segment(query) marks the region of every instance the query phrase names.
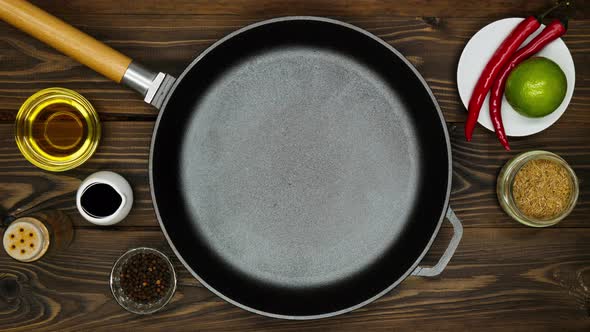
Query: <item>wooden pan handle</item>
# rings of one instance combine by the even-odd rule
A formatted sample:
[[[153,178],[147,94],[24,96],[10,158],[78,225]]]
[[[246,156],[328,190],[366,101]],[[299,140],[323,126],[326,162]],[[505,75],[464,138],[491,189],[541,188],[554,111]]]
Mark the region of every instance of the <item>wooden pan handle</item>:
[[[63,53],[116,82],[120,82],[132,60],[124,55],[37,7],[23,0],[0,0],[0,18],[8,23],[42,41]]]

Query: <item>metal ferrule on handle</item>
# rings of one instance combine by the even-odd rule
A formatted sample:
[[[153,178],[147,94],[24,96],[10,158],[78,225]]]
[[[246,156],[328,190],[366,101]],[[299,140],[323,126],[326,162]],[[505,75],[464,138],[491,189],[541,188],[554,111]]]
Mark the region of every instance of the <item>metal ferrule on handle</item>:
[[[161,72],[157,73],[151,71],[139,64],[131,61],[123,76],[121,83],[140,93],[144,97],[144,101],[160,109],[167,94],[175,80],[175,78],[170,75]]]

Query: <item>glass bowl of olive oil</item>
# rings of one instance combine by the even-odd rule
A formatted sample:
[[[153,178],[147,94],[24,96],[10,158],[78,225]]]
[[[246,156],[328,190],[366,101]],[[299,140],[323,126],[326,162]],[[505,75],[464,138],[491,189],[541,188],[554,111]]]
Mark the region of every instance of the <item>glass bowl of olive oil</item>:
[[[94,108],[86,98],[74,91],[63,88],[49,88],[40,91],[28,98],[21,107],[16,118],[16,131],[15,137],[18,148],[27,160],[36,166],[45,170],[57,172],[69,170],[81,165],[93,155],[99,143],[101,132],[99,117]]]

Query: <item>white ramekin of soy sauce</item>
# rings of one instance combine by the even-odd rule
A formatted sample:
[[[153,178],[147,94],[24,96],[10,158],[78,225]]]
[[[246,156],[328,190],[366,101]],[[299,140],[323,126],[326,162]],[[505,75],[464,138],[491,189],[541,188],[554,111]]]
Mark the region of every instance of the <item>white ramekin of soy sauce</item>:
[[[112,225],[117,223],[124,219],[130,212],[133,202],[133,195],[131,187],[127,180],[120,175],[116,173],[108,171],[99,171],[91,175],[84,180],[78,189],[76,197],[76,202],[78,211],[85,219],[94,224],[104,226]]]

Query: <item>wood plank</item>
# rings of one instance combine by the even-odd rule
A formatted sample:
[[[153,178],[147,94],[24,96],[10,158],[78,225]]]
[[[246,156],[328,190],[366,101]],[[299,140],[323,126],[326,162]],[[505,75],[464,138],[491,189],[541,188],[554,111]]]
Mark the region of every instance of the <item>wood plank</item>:
[[[224,302],[202,286],[173,258],[180,280],[178,290],[172,301],[162,312],[149,316],[138,316],[126,312],[118,306],[110,294],[108,278],[112,264],[126,249],[139,246],[158,247],[171,254],[160,231],[77,229],[74,242],[68,251],[32,264],[14,262],[2,250],[0,257],[0,324],[4,331],[109,330],[216,330],[220,331],[267,330],[312,330],[407,329],[424,331],[493,330],[527,331],[584,330],[590,329],[590,229],[466,229],[459,249],[450,264],[439,278],[410,277],[391,292],[376,302],[354,312],[330,319],[298,322],[266,318],[249,313]],[[433,262],[444,248],[446,243],[437,241],[426,261]],[[447,238],[450,230],[443,230]]]
[[[92,1],[76,0],[32,0],[39,6],[53,13],[118,13],[151,14],[173,13],[182,15],[189,14],[212,15],[256,15],[270,17],[296,15],[333,15],[346,16],[367,15],[372,16],[381,15],[416,16],[473,17],[522,16],[539,13],[552,6],[554,2],[549,0],[537,1],[505,1],[485,0],[477,1],[473,0],[465,1],[457,0],[443,1],[421,0],[400,0],[396,1],[376,0],[341,1],[313,0],[219,0],[215,1],[195,0],[178,0],[171,2],[155,0],[133,1],[119,1],[115,6],[111,0],[96,0]],[[588,9],[584,0],[576,0],[577,8],[576,17],[588,17]]]
[[[88,175],[100,170],[112,170],[121,174],[131,183],[134,193],[134,205],[131,215],[120,225],[127,226],[157,226],[149,192],[148,177],[148,159],[153,122],[107,122],[102,124],[102,133],[101,142],[94,156],[86,163],[74,170],[58,173],[46,172],[29,163],[21,154],[14,141],[14,128],[12,124],[0,124],[0,202],[0,210],[4,211],[0,216],[10,213],[12,215],[53,208],[64,209],[72,218],[76,225],[91,225],[78,214],[75,204],[75,196],[77,188]]]
[[[55,86],[63,86],[80,92],[94,104],[104,120],[122,120],[129,119],[152,120],[156,118],[156,111],[144,103],[137,94],[106,79],[0,21],[0,121],[12,121],[24,100],[39,89]],[[178,75],[193,58],[207,47],[230,32],[264,18],[260,16],[245,17],[184,15],[75,15],[69,14],[62,17],[67,21],[118,49],[151,68]],[[456,85],[456,65],[464,45],[477,30],[489,23],[490,19],[458,18],[448,19],[412,17],[364,17],[355,15],[348,17],[337,17],[366,29],[382,38],[395,47],[411,61],[426,79],[435,94],[448,122],[464,122],[465,110],[458,96]],[[573,99],[566,114],[561,121],[590,124],[590,112],[586,112],[590,105],[590,66],[584,66],[590,55],[590,20],[573,20],[570,25],[570,30],[564,39],[571,51],[576,65],[577,80]]]
[[[590,136],[587,131],[590,125],[590,7],[587,0],[576,0],[578,9],[564,39],[573,56],[577,71],[574,97],[565,115],[552,128],[531,137],[512,139],[513,152],[504,152],[493,134],[478,126],[473,143],[464,142],[462,131],[465,112],[456,90],[456,64],[466,42],[477,30],[496,19],[537,13],[551,5],[553,0],[532,1],[516,0],[398,0],[331,1],[327,0],[218,0],[132,1],[32,0],[33,2],[154,69],[178,75],[194,57],[220,38],[242,26],[272,17],[291,15],[316,15],[345,20],[378,35],[405,55],[427,80],[443,110],[451,136],[454,162],[452,203],[466,230],[456,255],[442,275],[436,278],[410,277],[383,298],[352,313],[330,319],[302,322],[277,320],[254,315],[230,305],[208,291],[172,256],[179,275],[179,290],[165,311],[149,316],[137,316],[126,312],[113,300],[107,281],[113,263],[125,250],[140,246],[156,247],[173,256],[159,228],[150,199],[147,171],[151,133],[157,113],[134,93],[111,82],[0,21],[0,227],[6,215],[61,208],[75,221],[76,236],[70,250],[31,264],[17,263],[0,248],[0,331],[178,331],[210,330],[214,331],[391,330],[432,331],[493,330],[525,331],[590,330],[590,187]],[[15,146],[13,122],[20,104],[36,90],[61,85],[81,92],[95,105],[103,121],[103,140],[95,156],[82,167],[63,173],[43,172],[25,161]],[[580,200],[572,215],[557,226],[546,229],[527,228],[511,220],[499,208],[495,193],[495,180],[502,165],[517,152],[540,149],[557,152],[572,165],[581,181]],[[75,210],[75,190],[86,176],[99,170],[113,170],[124,175],[133,185],[136,203],[129,217],[116,227],[96,227],[83,220]],[[423,264],[432,265],[444,251],[452,233],[446,222]]]
[[[135,204],[130,216],[119,226],[158,226],[152,206],[148,182],[148,169],[149,147],[153,122],[103,122],[103,139],[95,155],[85,164],[74,170],[61,173],[45,172],[28,163],[19,152],[13,139],[14,129],[12,124],[0,124],[0,207],[7,213],[14,214],[54,208],[64,209],[73,219],[77,226],[90,226],[78,214],[75,208],[75,191],[85,177],[98,170],[115,170],[127,178],[134,188]],[[509,153],[503,150],[492,133],[480,127],[476,130],[473,142],[467,143],[463,137],[462,123],[449,124],[454,162],[453,185],[451,204],[467,227],[525,227],[511,220],[499,207],[495,191],[496,177],[504,163],[517,153],[537,149],[550,150],[564,157],[572,166],[581,180],[580,199],[574,212],[556,227],[589,227],[590,201],[590,182],[583,180],[590,178],[590,136],[586,125],[576,125],[560,121],[543,133],[526,138],[516,138],[511,140],[513,151]]]

